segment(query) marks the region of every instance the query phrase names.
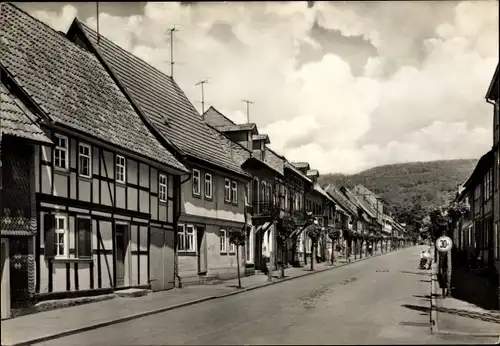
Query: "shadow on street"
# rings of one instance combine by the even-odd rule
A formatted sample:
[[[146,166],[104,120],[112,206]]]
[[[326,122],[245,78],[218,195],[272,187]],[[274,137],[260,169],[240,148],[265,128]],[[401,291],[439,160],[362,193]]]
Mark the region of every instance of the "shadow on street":
[[[437,312],[451,314],[463,317],[495,323],[500,323],[500,314],[490,313],[482,313],[459,309],[455,309],[438,307]],[[426,306],[422,306],[409,304],[404,304],[400,305],[408,309],[421,312],[430,313],[430,307]]]
[[[411,274],[416,275],[427,276],[427,278],[430,274],[429,273],[421,272],[415,272],[403,271],[399,271],[402,273],[407,274]]]

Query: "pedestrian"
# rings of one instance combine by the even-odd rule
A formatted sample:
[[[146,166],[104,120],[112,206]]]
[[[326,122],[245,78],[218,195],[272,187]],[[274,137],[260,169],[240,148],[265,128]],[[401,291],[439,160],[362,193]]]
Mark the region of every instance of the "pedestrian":
[[[371,241],[368,246],[369,253],[372,257],[373,254],[373,251],[372,244]]]

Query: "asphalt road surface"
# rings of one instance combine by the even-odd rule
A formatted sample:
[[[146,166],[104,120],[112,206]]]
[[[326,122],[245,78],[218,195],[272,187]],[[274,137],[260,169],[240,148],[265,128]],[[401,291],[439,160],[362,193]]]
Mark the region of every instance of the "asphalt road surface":
[[[430,290],[430,272],[417,269],[421,247],[413,247],[334,269],[240,294],[206,302],[46,342],[44,345],[116,345],[225,344],[393,344],[462,343],[456,340],[438,340],[430,334],[429,298]]]

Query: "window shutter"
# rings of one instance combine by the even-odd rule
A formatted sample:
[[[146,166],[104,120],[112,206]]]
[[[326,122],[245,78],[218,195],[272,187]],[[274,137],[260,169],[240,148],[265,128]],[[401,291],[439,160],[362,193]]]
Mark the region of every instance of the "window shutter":
[[[77,218],[77,229],[78,233],[77,244],[77,257],[81,258],[84,257],[91,257],[91,220],[86,218]]]
[[[45,214],[44,217],[44,256],[49,259],[54,258],[55,254],[55,215],[49,214]]]

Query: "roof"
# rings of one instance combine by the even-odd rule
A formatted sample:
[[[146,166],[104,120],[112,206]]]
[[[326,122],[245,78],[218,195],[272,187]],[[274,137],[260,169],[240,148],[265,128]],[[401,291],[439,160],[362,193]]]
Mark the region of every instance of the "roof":
[[[357,217],[357,206],[350,201],[346,196],[344,196],[338,188],[332,184],[329,184],[325,189],[327,193],[331,196],[335,203],[336,203],[342,207],[342,209],[351,214],[352,216]]]
[[[379,200],[387,205],[389,204],[384,198],[378,195],[363,185],[359,184],[358,184],[353,188],[352,192],[356,194],[367,195],[373,196],[375,199]]]
[[[226,132],[245,131],[251,131],[257,128],[255,123],[249,123],[247,124],[239,124],[229,125],[215,126],[213,127],[222,132]]]
[[[287,160],[280,155],[267,146],[266,146],[265,150],[266,150],[264,158],[264,160],[268,165],[272,167],[282,175],[284,175],[284,173],[285,161]]]
[[[5,2],[0,4],[0,37],[2,37],[2,46],[0,60],[2,65],[12,77],[12,81],[19,87],[57,124],[85,133],[92,137],[172,167],[183,172],[187,172],[184,166],[153,136],[104,68],[94,56],[76,45],[59,33],[11,4]]]
[[[300,169],[305,169],[309,170],[310,168],[310,167],[309,163],[305,162],[291,162],[291,163],[295,168]]]
[[[151,122],[156,130],[166,141],[170,141],[182,155],[199,160],[231,172],[247,176],[240,166],[232,160],[231,155],[224,150],[220,142],[216,131],[205,123],[201,116],[172,77],[166,75],[105,37],[101,35],[98,46],[96,32],[83,24],[75,18],[68,32],[68,37],[77,34],[101,58],[104,65],[109,68],[116,80],[146,119]]]
[[[494,151],[490,150],[480,158],[473,171],[467,180],[463,185],[465,189],[465,190],[461,192],[465,193],[466,190],[469,190],[470,185],[476,180],[476,178],[483,174],[493,165],[494,161]]]
[[[37,118],[29,109],[22,104],[22,102],[9,92],[7,88],[2,84],[0,84],[0,136],[7,135],[31,140],[43,144],[53,143],[45,134],[35,121]]]
[[[256,161],[260,164],[279,174],[283,175],[273,167],[263,161],[252,155],[252,151],[246,148],[242,145],[234,141],[229,138],[223,133],[216,130],[219,139],[225,151],[230,153],[233,160],[234,161],[241,166],[246,162],[251,159]],[[211,127],[210,125],[207,126]]]
[[[334,202],[334,201],[330,196],[318,183],[314,183],[313,188],[316,191],[322,195],[327,199],[332,202]]]
[[[308,170],[307,172],[307,176],[317,176],[315,177],[319,176],[319,171],[315,169],[311,169],[313,170]]]
[[[499,62],[496,67],[494,74],[489,86],[488,91],[487,89],[486,99],[491,101],[495,101],[500,99],[500,62]]]
[[[252,136],[252,140],[256,141],[259,140],[264,140],[266,144],[270,144],[270,140],[268,135],[266,134],[257,134]]]
[[[310,179],[301,172],[290,163],[287,161],[285,161],[285,163],[284,167],[290,170],[301,177],[304,180],[309,183],[312,183],[312,180]]]
[[[347,197],[354,203],[358,206],[365,211],[365,212],[369,217],[374,218],[376,217],[376,212],[374,212],[372,208],[365,203],[364,203],[354,194],[351,191],[344,187],[342,190]]]

